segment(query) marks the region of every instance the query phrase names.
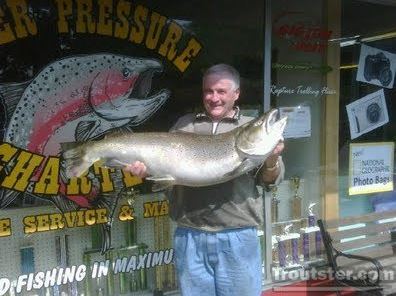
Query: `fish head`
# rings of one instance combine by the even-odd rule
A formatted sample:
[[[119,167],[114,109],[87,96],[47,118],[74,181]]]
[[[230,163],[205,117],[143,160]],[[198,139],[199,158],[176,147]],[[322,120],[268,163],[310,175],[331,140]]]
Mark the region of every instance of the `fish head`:
[[[279,111],[276,109],[272,109],[256,119],[248,123],[247,125],[242,127],[236,139],[236,146],[239,151],[248,156],[255,156],[263,158],[271,153],[281,139],[283,141],[283,132],[286,126],[287,121],[287,117],[279,118]]]
[[[162,90],[157,93],[150,96],[152,81],[154,74],[162,71],[163,68],[161,63],[154,59],[148,59],[117,56],[108,68],[98,72],[94,78],[90,87],[88,95],[90,104],[98,116],[110,121],[116,121],[128,119],[135,125],[140,124],[147,119],[159,109],[167,99],[171,93],[167,90]]]

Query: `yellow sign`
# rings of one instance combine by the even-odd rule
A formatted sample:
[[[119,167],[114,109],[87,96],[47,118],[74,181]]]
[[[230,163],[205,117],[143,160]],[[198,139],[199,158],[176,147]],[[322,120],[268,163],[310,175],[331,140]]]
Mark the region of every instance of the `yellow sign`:
[[[34,184],[33,192],[37,194],[41,194],[50,196],[60,194],[60,182],[59,177],[60,165],[60,161],[59,157],[49,157],[46,161],[44,156],[32,153],[16,147],[8,143],[0,143],[0,173],[6,165],[11,165],[11,159],[13,159],[12,167],[9,173],[0,183],[0,187],[21,192],[25,192],[29,184],[35,177],[35,171],[40,165],[44,163],[44,167],[38,177],[38,181]],[[93,189],[91,180],[86,175],[79,178],[71,178],[66,186],[66,195],[86,195],[91,193]],[[94,173],[101,181],[101,186],[102,192],[111,192],[115,190],[111,173],[115,170],[101,167],[95,164],[94,167]],[[125,187],[131,187],[142,182],[140,178],[133,176],[130,172],[122,171],[123,177],[122,182]]]
[[[169,213],[169,201],[167,200],[160,200],[162,201],[157,201],[144,203],[144,212],[143,217],[146,218],[156,217],[161,216],[168,215]]]
[[[84,1],[62,0],[54,0],[56,5],[57,27],[58,33],[63,34],[73,31],[80,34],[94,34],[122,39],[154,51],[165,58],[181,72],[185,72],[193,60],[200,52],[202,45],[193,37],[183,41],[183,36],[190,35],[178,23],[142,5],[136,5],[124,0],[117,1],[107,0],[98,1],[90,0]],[[0,45],[9,43],[19,39],[38,35],[38,27],[34,18],[29,14],[28,3],[21,0],[6,1],[4,7],[0,7]],[[12,21],[8,21],[3,17],[7,14],[12,16]]]

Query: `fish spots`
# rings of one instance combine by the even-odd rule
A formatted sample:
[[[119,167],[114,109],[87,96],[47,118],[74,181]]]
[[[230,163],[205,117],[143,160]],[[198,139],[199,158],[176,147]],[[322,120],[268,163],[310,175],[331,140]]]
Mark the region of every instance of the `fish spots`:
[[[163,95],[159,99],[156,104],[146,105],[145,101],[128,105],[124,108],[126,101],[132,100],[129,96],[137,78],[131,76],[124,80],[122,69],[129,67],[134,74],[145,68],[150,69],[162,68],[159,63],[150,59],[137,59],[106,54],[87,55],[74,58],[65,58],[49,65],[35,76],[23,94],[17,108],[11,118],[5,139],[24,149],[47,155],[54,155],[59,152],[59,141],[75,141],[75,127],[79,120],[94,121],[97,125],[95,132],[87,131],[87,137],[92,137],[105,132],[109,129],[116,128],[126,123],[126,119],[133,121],[141,120],[150,115],[154,107],[164,102]],[[93,83],[98,74],[103,75],[100,83]],[[112,122],[104,122],[110,114]],[[137,107],[140,111],[138,117],[135,113]],[[117,112],[122,113],[122,117],[118,116]],[[134,70],[135,65],[140,68]]]
[[[117,102],[116,99],[124,96],[128,94],[133,87],[136,80],[138,76],[125,78],[121,72],[117,71],[104,71],[96,76],[92,84],[90,96],[90,101],[94,108],[100,107],[101,104],[108,102],[115,104],[114,107],[116,108],[123,102]]]
[[[73,102],[63,107],[63,109],[58,112],[53,113],[53,115],[47,118],[47,120],[38,126],[33,128],[33,133],[31,137],[31,140],[28,145],[28,149],[35,152],[39,153],[43,153],[46,144],[49,139],[57,129],[64,125],[66,121],[71,121],[81,116],[83,112],[87,113],[90,109],[89,106],[85,106],[88,102],[83,100]]]

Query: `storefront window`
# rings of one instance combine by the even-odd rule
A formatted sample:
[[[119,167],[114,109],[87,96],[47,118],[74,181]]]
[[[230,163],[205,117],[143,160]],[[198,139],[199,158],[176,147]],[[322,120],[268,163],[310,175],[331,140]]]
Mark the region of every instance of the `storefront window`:
[[[396,210],[396,197],[394,187],[394,83],[396,70],[395,37],[395,2],[390,0],[257,0],[234,3],[226,0],[162,1],[106,0],[102,1],[70,0],[39,1],[27,0],[0,2],[0,236],[0,295],[161,295],[166,292],[178,294],[172,236],[177,224],[169,218],[170,203],[164,185],[155,187],[153,180],[143,180],[125,171],[109,169],[95,163],[84,177],[67,179],[65,175],[62,151],[73,145],[104,139],[110,135],[168,131],[183,114],[202,111],[202,73],[213,64],[224,63],[234,66],[241,74],[241,90],[238,104],[242,115],[256,116],[275,107],[289,120],[284,134],[285,147],[282,156],[286,169],[282,183],[259,189],[266,206],[261,209],[267,222],[258,226],[263,258],[263,289],[303,278],[293,278],[293,271],[326,266],[324,248],[317,224],[318,219],[331,220],[352,217],[358,222],[361,215]]]
[[[347,1],[343,2],[342,34],[343,38],[340,42],[341,59],[340,74],[340,137],[339,146],[340,156],[339,160],[340,174],[340,217],[359,215],[393,209],[394,197],[394,192],[392,187],[394,166],[393,159],[394,123],[392,119],[395,111],[392,101],[394,97],[394,75],[393,64],[395,41],[394,31],[395,23],[391,15],[396,9],[395,5],[385,5],[378,3],[361,3],[357,1]],[[350,164],[365,160],[366,164],[351,179],[350,170]],[[363,159],[355,155],[356,159],[350,154],[359,150],[365,151]],[[370,15],[373,19],[369,24],[362,21],[366,18],[370,19]],[[362,16],[358,18],[348,17],[354,14]],[[380,16],[382,21],[373,21]],[[379,145],[370,149],[371,144]],[[376,151],[373,156],[370,151]],[[357,172],[359,168],[352,167]]]
[[[326,266],[326,261],[320,236],[316,223],[317,219],[336,221],[341,218],[355,217],[349,221],[362,222],[359,216],[394,210],[394,132],[392,116],[394,91],[394,23],[395,3],[391,1],[350,1],[272,1],[271,90],[271,104],[289,115],[289,122],[284,135],[287,148],[283,156],[287,167],[285,181],[272,190],[271,212],[272,222],[272,242],[271,264],[272,282],[288,281],[289,272],[309,266]],[[355,239],[351,236],[344,241]],[[378,242],[373,238],[373,245]],[[336,239],[336,243],[343,242]]]
[[[36,293],[42,295],[153,295],[178,289],[175,272],[172,236],[175,226],[168,216],[169,203],[163,192],[152,192],[152,181],[145,182],[127,173],[116,172],[94,166],[86,178],[67,181],[62,173],[61,144],[103,139],[109,133],[167,132],[181,115],[201,110],[202,73],[205,69],[216,63],[227,63],[238,69],[241,75],[241,94],[239,102],[242,114],[258,115],[263,108],[264,2],[254,1],[230,5],[229,1],[74,1],[60,0],[56,1],[7,1],[0,4],[0,100],[0,121],[2,141],[0,145],[0,216],[2,251],[0,257],[1,295],[8,295]]]
[[[323,193],[327,167],[324,161],[324,138],[326,134],[326,122],[324,116],[324,111],[326,107],[325,99],[336,100],[339,92],[329,81],[329,72],[338,72],[337,65],[329,64],[329,41],[336,34],[326,21],[328,11],[325,1],[272,1],[272,44],[271,51],[272,55],[271,66],[271,105],[279,108],[282,115],[288,115],[288,124],[284,133],[286,149],[283,158],[287,167],[284,181],[278,186],[272,188],[271,201],[272,227],[272,280],[279,281],[288,280],[288,270],[294,270],[299,267],[323,263],[320,237],[316,225],[316,220],[323,215],[324,202]]]

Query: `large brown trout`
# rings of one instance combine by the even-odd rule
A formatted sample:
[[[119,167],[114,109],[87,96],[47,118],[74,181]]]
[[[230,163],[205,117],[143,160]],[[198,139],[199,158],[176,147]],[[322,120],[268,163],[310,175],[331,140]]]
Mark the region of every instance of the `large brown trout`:
[[[64,146],[65,150],[63,154],[66,177],[78,177],[84,174],[92,164],[99,161],[103,167],[121,168],[136,161],[142,161],[147,167],[148,179],[157,183],[153,186],[159,190],[172,185],[182,185],[198,187],[211,185],[227,181],[243,174],[261,165],[271,153],[279,141],[283,139],[282,135],[286,124],[287,118],[278,119],[278,110],[274,109],[248,123],[227,133],[215,135],[200,135],[192,133],[178,132],[168,133],[164,132],[136,133],[111,135],[102,140],[88,142],[72,147],[68,144]]]

